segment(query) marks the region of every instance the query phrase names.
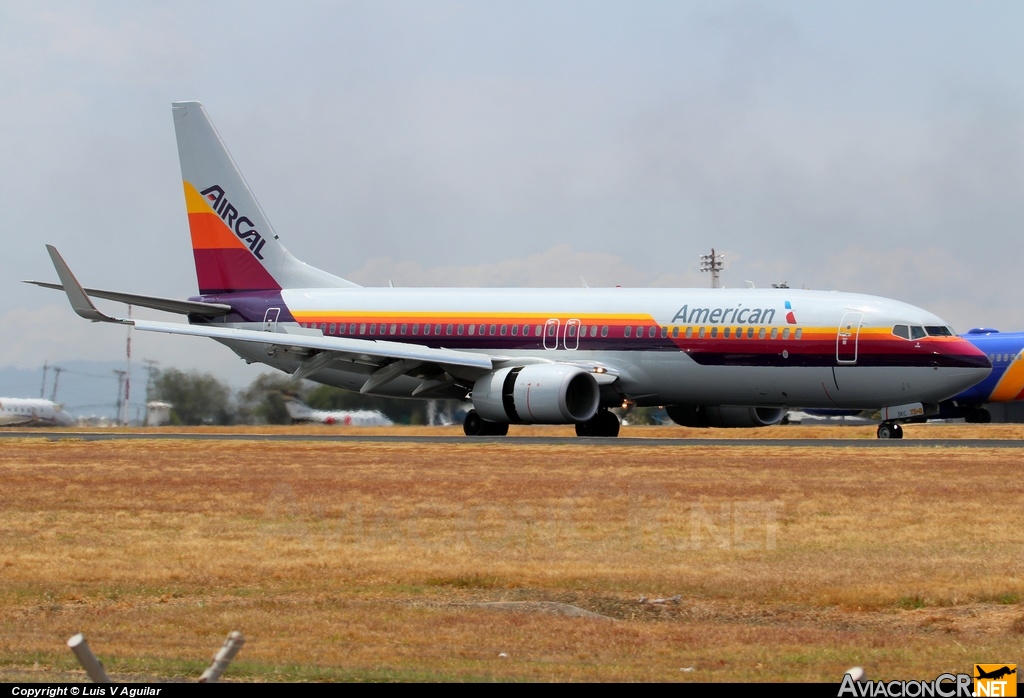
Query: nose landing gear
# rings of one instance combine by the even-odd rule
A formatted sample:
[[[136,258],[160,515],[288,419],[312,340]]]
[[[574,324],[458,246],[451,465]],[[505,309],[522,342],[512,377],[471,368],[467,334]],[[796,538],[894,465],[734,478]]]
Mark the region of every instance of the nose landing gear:
[[[878,426],[876,434],[878,439],[903,439],[903,430],[899,423],[892,422],[883,422]]]

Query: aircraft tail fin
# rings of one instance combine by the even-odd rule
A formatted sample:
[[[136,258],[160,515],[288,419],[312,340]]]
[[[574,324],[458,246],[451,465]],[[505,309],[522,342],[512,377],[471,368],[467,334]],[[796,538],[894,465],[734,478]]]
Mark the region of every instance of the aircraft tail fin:
[[[172,107],[190,231],[200,295],[248,291],[272,291],[290,288],[353,287],[358,285],[297,260],[282,245],[201,103],[197,102],[175,102]]]

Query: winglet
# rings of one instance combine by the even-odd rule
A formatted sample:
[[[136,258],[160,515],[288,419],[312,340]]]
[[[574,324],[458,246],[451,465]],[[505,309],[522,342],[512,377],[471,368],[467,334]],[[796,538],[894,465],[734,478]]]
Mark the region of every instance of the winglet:
[[[108,316],[99,311],[91,301],[55,247],[51,245],[45,245],[73,309],[81,317],[97,322],[130,323],[128,321]]]

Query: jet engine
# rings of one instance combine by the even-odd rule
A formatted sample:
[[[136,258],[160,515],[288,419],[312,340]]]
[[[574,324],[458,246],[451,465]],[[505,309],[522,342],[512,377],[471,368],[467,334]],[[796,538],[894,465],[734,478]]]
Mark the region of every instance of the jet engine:
[[[561,364],[533,364],[525,366],[506,368],[487,374],[475,382],[471,397],[475,409],[482,418],[491,422],[564,424],[585,422],[593,418],[599,407],[600,391],[594,376],[582,368]]]
[[[779,423],[788,411],[783,408],[726,406],[672,405],[666,407],[667,415],[677,424],[690,427],[745,428],[769,426]]]

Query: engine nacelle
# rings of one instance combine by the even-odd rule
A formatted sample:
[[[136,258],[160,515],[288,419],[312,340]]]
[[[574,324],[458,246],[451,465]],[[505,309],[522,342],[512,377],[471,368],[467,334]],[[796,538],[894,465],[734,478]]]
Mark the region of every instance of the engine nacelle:
[[[586,422],[594,416],[599,408],[600,391],[594,376],[582,368],[561,364],[532,364],[527,366],[499,369],[475,381],[471,398],[475,409],[483,419],[494,422],[566,424]]]
[[[703,428],[709,427],[722,428],[747,428],[769,426],[779,423],[788,411],[783,408],[723,406],[673,405],[665,407],[667,414],[675,423],[683,426]]]

